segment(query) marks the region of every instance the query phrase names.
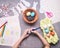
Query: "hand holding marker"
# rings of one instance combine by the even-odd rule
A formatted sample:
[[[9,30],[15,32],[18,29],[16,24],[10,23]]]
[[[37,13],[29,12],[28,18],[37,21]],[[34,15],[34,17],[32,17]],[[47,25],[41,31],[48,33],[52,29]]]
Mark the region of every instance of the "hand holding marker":
[[[34,31],[40,29],[40,27],[39,27],[32,29],[32,31]],[[27,33],[27,34],[31,34],[31,31],[30,31],[28,32]]]

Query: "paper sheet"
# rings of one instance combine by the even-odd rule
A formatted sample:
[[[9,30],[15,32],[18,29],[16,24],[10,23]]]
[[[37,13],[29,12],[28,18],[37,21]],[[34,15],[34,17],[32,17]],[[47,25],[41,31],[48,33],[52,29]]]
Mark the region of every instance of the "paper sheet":
[[[60,8],[59,4],[60,0],[56,1],[58,0],[41,0],[40,3],[40,13],[45,13],[46,11],[51,12],[53,13],[53,17],[51,17],[51,19],[53,23],[60,22]]]
[[[5,28],[3,35],[4,36],[0,36],[0,45],[13,46],[14,43],[19,39],[21,34],[21,30],[19,21],[18,16],[10,16],[8,17],[4,17],[0,18],[0,26],[4,24],[6,22],[8,22],[4,25],[6,25]],[[2,29],[3,28],[0,28],[0,33]]]

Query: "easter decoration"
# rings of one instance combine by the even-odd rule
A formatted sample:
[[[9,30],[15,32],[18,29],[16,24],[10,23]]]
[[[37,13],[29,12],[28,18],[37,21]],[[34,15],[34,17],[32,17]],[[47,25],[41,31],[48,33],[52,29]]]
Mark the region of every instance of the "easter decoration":
[[[40,21],[40,26],[43,32],[44,37],[48,42],[49,43],[56,44],[57,43],[59,39],[55,30],[53,25],[52,24],[51,20],[49,18],[45,18]]]
[[[35,23],[36,22],[38,18],[38,14],[37,11],[31,8],[26,9],[23,13],[23,17],[24,21],[30,24]]]
[[[1,18],[3,16],[9,16],[9,13],[11,13],[10,10],[9,6],[11,5],[9,4],[4,4],[0,5],[0,14]]]

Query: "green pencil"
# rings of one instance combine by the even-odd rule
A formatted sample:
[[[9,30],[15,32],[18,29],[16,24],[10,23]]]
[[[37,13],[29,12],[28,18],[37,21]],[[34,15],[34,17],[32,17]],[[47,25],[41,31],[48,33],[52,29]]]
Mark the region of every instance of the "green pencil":
[[[2,36],[3,36],[5,29],[6,25],[4,25],[2,32]]]

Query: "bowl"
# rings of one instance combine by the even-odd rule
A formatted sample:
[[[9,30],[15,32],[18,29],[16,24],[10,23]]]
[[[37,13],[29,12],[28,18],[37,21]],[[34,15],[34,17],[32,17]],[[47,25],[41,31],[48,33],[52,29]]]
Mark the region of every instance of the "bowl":
[[[23,13],[23,18],[25,22],[31,24],[35,23],[38,19],[38,12],[35,10],[31,8],[27,8]]]

